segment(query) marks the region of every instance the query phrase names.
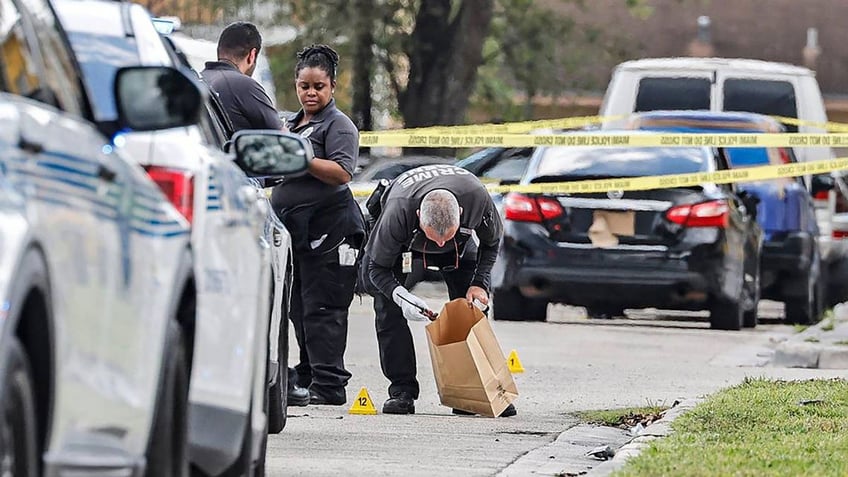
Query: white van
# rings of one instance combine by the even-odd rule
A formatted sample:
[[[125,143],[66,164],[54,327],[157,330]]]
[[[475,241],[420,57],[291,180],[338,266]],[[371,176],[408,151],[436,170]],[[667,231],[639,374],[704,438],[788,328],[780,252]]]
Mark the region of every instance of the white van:
[[[601,116],[629,115],[634,112],[661,110],[691,110],[740,111],[795,118],[814,123],[822,123],[827,121],[823,99],[813,71],[807,68],[787,64],[746,59],[702,58],[659,58],[629,61],[619,64],[614,70],[600,109]],[[800,148],[795,151],[799,161],[833,159],[833,152],[829,147],[816,148]],[[798,127],[788,125],[787,130],[791,132],[820,133],[826,130],[805,125]],[[623,126],[623,118],[605,122],[604,128]]]

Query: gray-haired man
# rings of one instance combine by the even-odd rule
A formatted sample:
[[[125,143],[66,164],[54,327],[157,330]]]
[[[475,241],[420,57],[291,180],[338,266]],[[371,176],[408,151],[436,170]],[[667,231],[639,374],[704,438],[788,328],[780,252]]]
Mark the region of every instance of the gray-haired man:
[[[382,209],[368,242],[362,266],[367,273],[366,288],[374,297],[377,335],[383,373],[390,380],[389,397],[383,407],[383,414],[414,414],[414,401],[419,396],[419,386],[416,376],[416,360],[412,337],[407,321],[426,321],[432,312],[425,301],[411,293],[404,286],[406,275],[412,271],[413,260],[422,260],[425,268],[439,270],[447,285],[450,299],[465,297],[471,307],[474,300],[487,304],[491,269],[495,262],[502,233],[502,223],[489,193],[480,181],[467,170],[449,165],[431,165],[413,169],[397,177],[384,193],[381,201]],[[501,416],[515,415],[515,408],[510,406]]]

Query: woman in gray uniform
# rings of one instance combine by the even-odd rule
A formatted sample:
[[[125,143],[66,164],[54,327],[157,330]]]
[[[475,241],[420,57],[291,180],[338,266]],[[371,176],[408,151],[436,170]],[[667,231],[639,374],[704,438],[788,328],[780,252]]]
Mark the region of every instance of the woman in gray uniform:
[[[365,226],[361,212],[348,186],[358,157],[358,131],[352,121],[336,107],[333,97],[339,56],[333,49],[324,45],[312,45],[299,52],[295,73],[295,86],[302,109],[288,122],[289,131],[310,139],[315,155],[305,176],[285,180],[274,188],[271,200],[272,206],[291,233],[294,252],[294,278],[292,294],[291,315],[300,352],[300,363],[296,366],[298,385],[310,388],[310,404],[343,405],[346,401],[345,388],[351,375],[344,367],[349,308],[354,294],[356,255],[364,240]]]

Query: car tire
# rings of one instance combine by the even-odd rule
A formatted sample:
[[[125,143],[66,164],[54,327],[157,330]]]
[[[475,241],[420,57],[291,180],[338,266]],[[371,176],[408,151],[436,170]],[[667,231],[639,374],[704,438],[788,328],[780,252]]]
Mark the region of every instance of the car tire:
[[[492,298],[492,317],[495,320],[510,321],[545,321],[546,319],[548,302],[544,300],[526,298],[516,289],[495,289]]]
[[[725,330],[741,330],[743,323],[743,310],[742,305],[739,300],[730,300],[726,298],[719,298],[715,297],[712,302],[709,309],[710,313],[710,323],[712,329]]]
[[[169,320],[166,330],[166,339],[164,353],[163,375],[157,397],[154,420],[146,457],[147,461],[146,475],[150,477],[178,477],[187,476],[189,471],[187,442],[188,428],[188,408],[189,372],[186,351],[181,329],[175,321]]]
[[[823,293],[818,274],[815,270],[821,270],[821,263],[818,259],[817,253],[806,279],[806,292],[803,296],[790,298],[785,301],[785,323],[790,324],[811,325],[816,323],[821,319],[822,311]]]
[[[8,475],[29,477],[38,475],[37,424],[35,406],[35,393],[31,369],[25,353],[17,338],[11,336],[7,345],[8,361],[2,380],[2,396],[0,396],[0,454],[0,475]]]
[[[827,284],[826,297],[824,304],[824,308],[831,308],[840,303],[848,301],[848,257],[840,257],[829,263],[827,279],[822,281]]]
[[[268,433],[273,434],[279,434],[285,427],[287,420],[287,402],[288,380],[288,330],[289,310],[286,305],[281,311],[280,324],[277,346],[278,357],[277,376],[274,385],[269,387],[267,400],[268,404]],[[284,290],[283,299],[288,301],[288,290]]]
[[[743,312],[743,327],[748,328],[755,328],[758,323],[758,309],[761,295],[759,279],[758,276],[748,292],[749,298],[746,303],[750,308]]]

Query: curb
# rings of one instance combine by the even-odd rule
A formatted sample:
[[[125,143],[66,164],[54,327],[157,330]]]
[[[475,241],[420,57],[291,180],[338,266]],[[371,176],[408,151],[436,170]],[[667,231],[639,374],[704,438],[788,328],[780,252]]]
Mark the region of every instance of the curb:
[[[648,426],[634,438],[617,450],[613,458],[592,469],[587,475],[596,477],[607,476],[621,469],[625,464],[627,460],[638,455],[655,440],[669,436],[672,432],[671,423],[679,416],[689,411],[702,402],[704,398],[695,398],[681,400],[678,404],[666,411],[662,418]]]
[[[777,344],[770,365],[779,367],[825,369],[848,369],[848,322],[848,308],[843,303],[835,307],[831,316],[795,335]]]
[[[848,369],[848,347],[844,346],[824,345],[817,345],[810,343],[785,342],[778,345],[772,359],[771,365],[780,367],[797,368],[832,369]]]

